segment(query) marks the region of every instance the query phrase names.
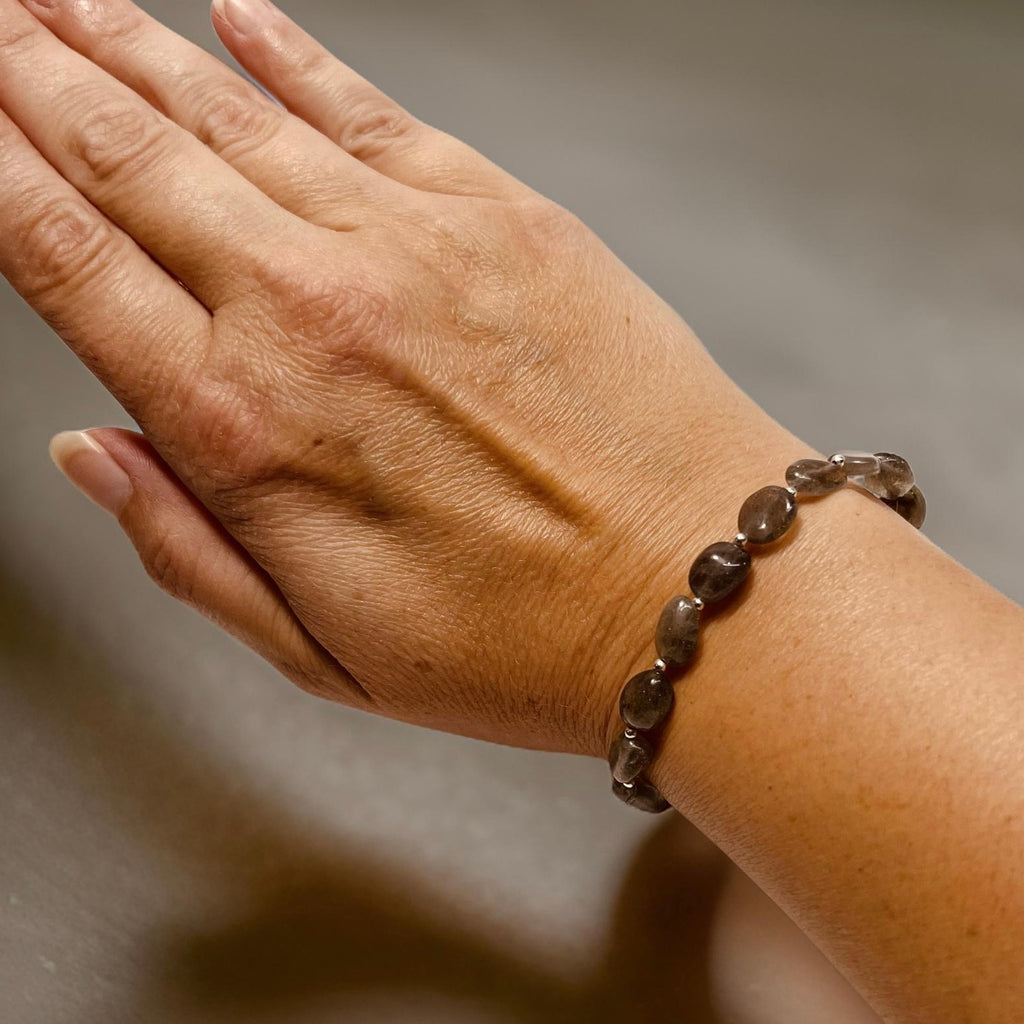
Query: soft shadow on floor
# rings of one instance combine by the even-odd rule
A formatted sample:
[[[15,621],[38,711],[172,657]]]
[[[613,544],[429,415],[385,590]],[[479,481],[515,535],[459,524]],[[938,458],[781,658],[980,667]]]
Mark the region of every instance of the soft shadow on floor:
[[[11,680],[47,677],[45,692],[25,686],[15,696],[44,743],[60,744],[62,758],[85,769],[91,796],[111,809],[103,827],[115,827],[127,844],[186,873],[195,900],[172,928],[158,921],[144,938],[138,989],[123,994],[126,1005],[96,1007],[95,1021],[150,1019],[155,1007],[177,1020],[292,1019],[313,1001],[343,1008],[347,996],[381,992],[437,993],[526,1024],[618,1024],[640,1012],[647,1024],[713,1022],[705,980],[706,938],[711,912],[727,862],[697,831],[673,814],[655,826],[627,872],[605,940],[595,937],[596,967],[591,977],[571,982],[538,968],[514,929],[493,921],[485,930],[460,926],[457,909],[430,901],[428,880],[383,866],[295,817],[273,793],[259,792],[186,731],[145,705],[145,679],[130,680],[74,645],[0,575],[0,644],[20,662],[33,662],[34,671]],[[203,907],[212,892],[218,909],[207,928]],[[85,862],[80,868],[86,879],[93,867]],[[181,926],[193,917],[203,925]]]
[[[327,993],[430,991],[501,1011],[500,1019],[516,1019],[528,1024],[616,1024],[641,1011],[646,1022],[714,1022],[705,985],[705,937],[721,864],[691,837],[691,827],[677,817],[656,830],[638,854],[621,893],[605,959],[591,977],[577,985],[527,965],[513,939],[462,931],[446,924],[445,906],[423,914],[404,893],[416,889],[416,877],[380,875],[365,863],[336,856],[329,863],[303,859],[309,851],[290,850],[282,869],[295,877],[292,886],[275,877],[265,877],[253,889],[250,911],[227,929],[181,937],[173,954],[181,994],[187,993],[192,1009],[229,1008],[234,1013],[279,1008],[285,1018],[287,1009]]]

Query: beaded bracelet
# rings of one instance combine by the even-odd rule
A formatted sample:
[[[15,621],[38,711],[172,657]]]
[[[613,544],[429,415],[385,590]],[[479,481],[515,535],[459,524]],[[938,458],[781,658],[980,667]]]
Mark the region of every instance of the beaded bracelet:
[[[609,752],[613,793],[628,805],[656,814],[668,809],[671,805],[643,775],[653,760],[654,748],[650,734],[661,727],[672,710],[675,698],[673,684],[692,660],[698,643],[700,613],[707,604],[723,601],[743,583],[752,567],[748,545],[767,545],[781,538],[796,520],[796,495],[821,496],[840,489],[851,479],[887,504],[917,529],[924,521],[926,505],[907,460],[891,453],[841,452],[831,455],[827,460],[801,459],[786,469],[786,488],[769,484],[747,497],[738,514],[738,532],[732,540],[713,543],[698,554],[687,577],[694,596],[673,596],[660,615],[655,634],[656,659],[652,668],[632,676],[623,688],[618,707],[626,730],[614,741]]]

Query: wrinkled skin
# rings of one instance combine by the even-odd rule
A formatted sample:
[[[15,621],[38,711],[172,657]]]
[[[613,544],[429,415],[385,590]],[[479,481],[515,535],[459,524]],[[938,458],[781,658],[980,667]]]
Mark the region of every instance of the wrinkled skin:
[[[133,494],[118,516],[156,582],[224,625],[313,693],[407,721],[516,745],[602,754],[614,728],[616,695],[627,675],[653,658],[651,630],[663,602],[682,587],[694,547],[728,535],[737,493],[713,488],[740,460],[758,457],[736,440],[758,436],[780,466],[790,439],[727,380],[673,312],[634,276],[577,220],[450,137],[420,124],[268,7],[245,33],[215,6],[214,27],[234,55],[290,112],[278,107],[220,64],[122,0],[0,2],[0,270],[119,399],[145,436],[106,428],[91,435],[130,477]]]

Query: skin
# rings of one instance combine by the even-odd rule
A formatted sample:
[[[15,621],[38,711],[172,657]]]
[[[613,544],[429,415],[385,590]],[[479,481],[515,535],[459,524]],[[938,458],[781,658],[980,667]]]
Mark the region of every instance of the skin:
[[[651,627],[702,546],[732,533],[742,498],[812,450],[768,417],[721,372],[681,320],[575,219],[455,140],[416,121],[261,0],[214,5],[214,27],[229,50],[282,107],[124,0],[0,2],[0,270],[141,425],[142,435],[107,428],[59,438],[53,453],[68,476],[115,514],[157,583],[242,638],[305,690],[367,711],[497,742],[603,756],[618,729],[616,698],[625,678],[652,662]],[[1024,781],[1023,612],[970,575],[876,501],[850,490],[808,505],[797,528],[758,562],[748,599],[710,618],[651,775],[663,792],[797,920],[887,1021],[1019,1021],[1024,1007]]]

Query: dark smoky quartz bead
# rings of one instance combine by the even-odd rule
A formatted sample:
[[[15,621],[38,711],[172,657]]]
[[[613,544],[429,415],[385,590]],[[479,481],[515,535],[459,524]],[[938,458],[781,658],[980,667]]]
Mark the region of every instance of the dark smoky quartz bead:
[[[663,673],[656,670],[647,670],[632,677],[625,685],[621,693],[619,706],[621,719],[629,726],[640,731],[647,731],[655,728],[665,720],[671,711],[674,701],[674,689]]]
[[[742,505],[738,518],[738,530],[744,534],[749,542],[757,544],[767,544],[780,538],[791,526],[796,516],[796,504],[794,496],[786,489],[775,485],[769,485],[753,493]]]
[[[882,499],[886,505],[893,509],[913,526],[919,530],[925,520],[926,510],[926,502],[923,494],[917,486],[913,486],[905,495],[894,499]]]
[[[862,485],[871,493],[884,500],[901,498],[909,492],[914,485],[914,474],[907,460],[898,455],[890,453],[875,453],[880,465],[877,472],[863,476]]]
[[[873,453],[856,451],[841,451],[830,457],[830,461],[837,455],[842,456],[844,461],[842,467],[846,477],[859,477],[877,472],[879,465],[878,459]]]
[[[630,736],[624,733],[615,740],[610,748],[608,758],[613,778],[620,783],[630,783],[640,775],[652,762],[654,753],[652,743],[640,734]]]
[[[696,597],[708,603],[723,600],[743,583],[750,571],[751,555],[739,545],[733,542],[719,542],[708,546],[695,560],[689,572],[689,585]]]
[[[629,806],[652,813],[660,813],[672,807],[669,803],[652,784],[643,779],[638,779],[630,784],[624,784],[616,780],[612,781],[612,791],[620,799]]]
[[[801,459],[789,466],[786,471],[787,485],[799,493],[814,496],[827,494],[844,486],[847,476],[844,468],[828,461],[813,459]]]
[[[678,595],[670,600],[665,606],[659,618],[655,634],[655,646],[659,657],[675,667],[685,666],[692,659],[698,643],[699,611],[693,599],[684,595]]]

